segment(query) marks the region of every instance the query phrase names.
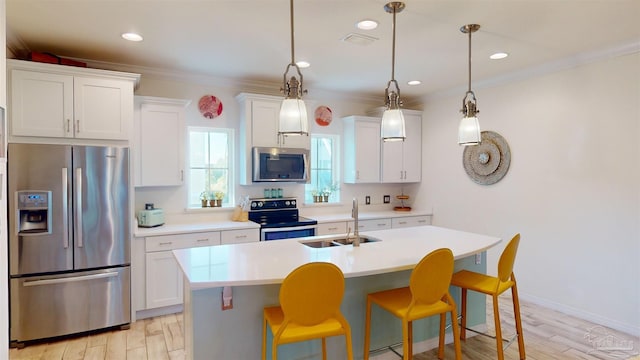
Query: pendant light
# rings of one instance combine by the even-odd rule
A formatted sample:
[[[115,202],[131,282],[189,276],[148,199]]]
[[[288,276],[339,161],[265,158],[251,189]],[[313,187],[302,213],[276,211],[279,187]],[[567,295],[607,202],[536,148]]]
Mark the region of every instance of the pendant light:
[[[392,58],[391,79],[387,84],[385,91],[385,99],[386,109],[383,114],[381,124],[381,136],[383,141],[404,141],[406,137],[404,117],[400,108],[402,104],[400,97],[400,90],[397,82],[394,77],[395,63],[395,50],[396,28],[396,14],[402,11],[405,7],[404,2],[389,2],[384,7],[385,11],[393,14],[393,23]],[[392,84],[395,86],[395,90],[391,89]]]
[[[280,88],[285,97],[282,103],[280,110],[278,133],[279,136],[308,135],[308,123],[306,107],[301,95],[306,94],[306,90],[303,90],[303,78],[299,66],[295,63],[294,50],[294,23],[293,12],[294,14],[293,0],[290,0],[290,14],[291,36],[291,62],[287,66],[283,76],[283,88]],[[296,78],[295,73],[287,82],[287,75],[292,67],[296,70],[299,80]]]
[[[479,123],[476,115],[479,111],[477,108],[477,103],[475,95],[471,89],[471,37],[472,33],[477,31],[481,26],[477,24],[469,24],[460,28],[460,32],[467,34],[469,39],[468,44],[469,48],[468,55],[468,89],[463,99],[463,106],[461,110],[463,114],[463,119],[460,121],[458,133],[458,144],[466,146],[480,144],[481,140],[481,133]]]

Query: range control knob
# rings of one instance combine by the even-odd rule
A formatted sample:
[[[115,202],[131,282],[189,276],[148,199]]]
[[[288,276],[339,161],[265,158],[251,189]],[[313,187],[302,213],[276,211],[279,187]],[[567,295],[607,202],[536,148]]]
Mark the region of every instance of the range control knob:
[[[288,206],[290,205],[290,201],[286,200],[288,201],[285,201],[285,205]]]
[[[295,200],[291,200],[291,205],[295,207],[296,205],[296,201]]]
[[[259,208],[263,207],[263,205],[264,205],[262,201],[261,201],[257,202],[258,209]]]

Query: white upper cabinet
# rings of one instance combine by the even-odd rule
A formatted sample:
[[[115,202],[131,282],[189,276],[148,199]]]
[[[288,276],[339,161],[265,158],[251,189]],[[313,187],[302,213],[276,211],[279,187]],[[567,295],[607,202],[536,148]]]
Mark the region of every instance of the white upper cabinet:
[[[251,167],[251,151],[252,147],[276,147],[299,148],[310,149],[310,136],[290,136],[284,137],[278,136],[278,126],[280,107],[283,97],[242,93],[236,96],[236,98],[240,105],[240,158],[241,162],[240,171],[240,183],[244,185],[252,184]],[[306,109],[309,110],[309,104]]]
[[[381,140],[380,129],[380,118],[375,117],[357,116],[350,116],[342,119],[344,132],[344,183],[376,183],[380,182],[380,144]]]
[[[405,121],[406,141],[382,142],[381,182],[386,183],[396,183],[421,182],[421,144],[422,140],[421,125],[421,112],[407,110],[403,110]]]
[[[191,100],[171,99],[152,97],[135,96],[134,142],[134,167],[135,171],[134,180],[134,186],[178,186],[183,184],[184,180],[185,140],[185,109]]]
[[[38,63],[16,60],[7,60],[10,77],[10,136],[17,136],[113,140],[129,140],[133,116],[133,89],[140,75],[117,72]]]

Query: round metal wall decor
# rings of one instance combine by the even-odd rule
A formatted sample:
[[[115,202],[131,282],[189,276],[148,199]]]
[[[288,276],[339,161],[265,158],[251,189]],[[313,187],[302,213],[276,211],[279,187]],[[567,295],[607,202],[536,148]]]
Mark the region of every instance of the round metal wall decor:
[[[481,131],[481,143],[478,145],[466,146],[463,153],[463,166],[469,177],[475,182],[482,185],[491,185],[501,180],[507,173],[510,163],[511,156],[509,147],[507,142],[502,136],[495,132],[489,131]]]

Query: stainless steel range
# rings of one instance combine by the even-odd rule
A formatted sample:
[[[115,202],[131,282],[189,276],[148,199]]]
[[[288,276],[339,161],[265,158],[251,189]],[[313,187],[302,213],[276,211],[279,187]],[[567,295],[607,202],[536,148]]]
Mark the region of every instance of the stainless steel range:
[[[248,215],[248,219],[261,225],[260,232],[260,240],[265,241],[311,236],[316,235],[317,221],[312,219],[299,216],[296,198],[278,198],[274,199],[261,198],[257,199],[251,199],[251,209]]]

